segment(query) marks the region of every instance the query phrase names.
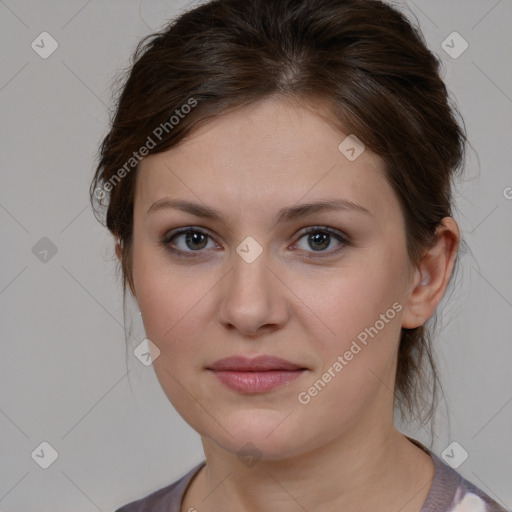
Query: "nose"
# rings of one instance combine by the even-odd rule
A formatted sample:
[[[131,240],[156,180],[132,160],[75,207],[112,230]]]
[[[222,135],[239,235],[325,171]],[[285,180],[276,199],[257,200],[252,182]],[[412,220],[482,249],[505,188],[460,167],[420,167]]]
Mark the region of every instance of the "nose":
[[[224,285],[221,291],[218,315],[219,322],[227,329],[236,330],[245,336],[253,337],[279,329],[287,322],[289,315],[287,288],[284,284],[277,268],[272,268],[272,263],[265,250],[256,260],[250,262],[246,261],[237,253],[233,253],[233,266],[224,279]]]

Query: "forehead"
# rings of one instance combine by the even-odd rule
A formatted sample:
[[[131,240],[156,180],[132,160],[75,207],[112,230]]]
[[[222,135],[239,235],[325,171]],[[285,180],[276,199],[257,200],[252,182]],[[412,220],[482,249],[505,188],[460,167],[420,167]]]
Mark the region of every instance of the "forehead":
[[[213,205],[217,208],[236,211],[238,215],[253,212],[262,211],[262,207],[271,209],[304,201],[336,197],[377,208],[395,200],[393,192],[384,175],[384,161],[366,148],[354,161],[347,158],[343,144],[349,134],[341,132],[326,120],[326,112],[316,105],[300,105],[274,98],[270,98],[212,119],[198,128],[176,146],[165,152],[147,157],[139,164],[136,188],[136,210],[145,213],[154,202],[164,197],[184,198]]]

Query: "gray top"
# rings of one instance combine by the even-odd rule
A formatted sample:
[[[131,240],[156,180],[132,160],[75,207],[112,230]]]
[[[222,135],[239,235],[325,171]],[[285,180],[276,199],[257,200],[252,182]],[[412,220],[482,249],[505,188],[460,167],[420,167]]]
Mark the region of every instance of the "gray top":
[[[465,479],[430,450],[416,440],[408,437],[408,439],[428,453],[432,457],[434,464],[434,475],[429,493],[420,512],[509,512],[472,483]],[[202,461],[177,481],[138,500],[128,503],[114,512],[180,512],[182,500],[188,486],[194,477],[207,462]]]

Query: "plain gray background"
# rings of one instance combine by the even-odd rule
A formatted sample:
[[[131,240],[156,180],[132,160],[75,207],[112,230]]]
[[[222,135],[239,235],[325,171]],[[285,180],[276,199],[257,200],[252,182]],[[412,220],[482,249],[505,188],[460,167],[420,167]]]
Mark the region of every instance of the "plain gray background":
[[[145,337],[134,307],[128,310],[135,322],[130,347],[127,376],[120,280],[115,275],[113,240],[95,220],[88,203],[88,191],[98,145],[107,128],[111,80],[126,65],[137,42],[187,5],[181,1],[0,1],[2,44],[0,90],[2,165],[0,212],[2,246],[0,272],[1,355],[0,360],[0,509],[5,512],[73,511],[78,512],[110,511],[174,481],[204,458],[199,436],[182,420],[165,397],[150,366],[143,366],[131,352]],[[449,418],[440,417],[433,450],[439,454],[454,440],[470,454],[457,470],[507,507],[512,507],[512,388],[510,375],[512,318],[511,229],[512,222],[511,127],[512,98],[511,45],[512,0],[464,1],[419,0],[398,3],[411,16],[416,17],[431,49],[443,59],[443,75],[464,117],[474,152],[470,150],[465,178],[458,186],[456,219],[471,250],[465,254],[448,302],[443,300],[440,318],[444,327],[434,342],[448,403]],[[441,43],[455,30],[470,46],[456,59],[446,54]],[[44,31],[58,42],[58,49],[44,60],[30,45]],[[59,455],[53,464],[44,470],[31,455],[45,440]],[[428,445],[429,437],[425,429],[407,432]]]

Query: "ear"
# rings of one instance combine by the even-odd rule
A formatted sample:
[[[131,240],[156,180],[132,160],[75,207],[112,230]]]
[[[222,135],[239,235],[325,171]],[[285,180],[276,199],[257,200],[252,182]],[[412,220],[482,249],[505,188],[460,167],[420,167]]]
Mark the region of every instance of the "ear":
[[[447,288],[455,264],[460,238],[459,229],[454,219],[445,216],[437,230],[433,247],[428,249],[416,269],[402,319],[402,327],[411,329],[421,326],[433,315]]]
[[[122,254],[121,245],[118,241],[115,245],[115,253],[120,262],[121,260],[122,262]]]
[[[116,242],[115,247],[115,254],[121,264],[123,259],[122,248],[120,242]],[[132,283],[128,279],[128,284],[131,292],[136,301],[136,296],[134,288]]]

